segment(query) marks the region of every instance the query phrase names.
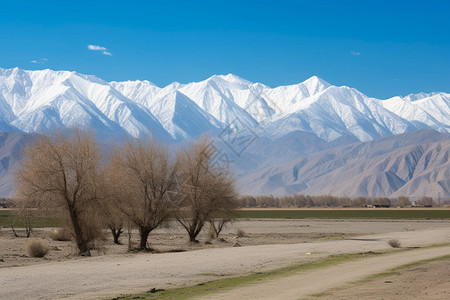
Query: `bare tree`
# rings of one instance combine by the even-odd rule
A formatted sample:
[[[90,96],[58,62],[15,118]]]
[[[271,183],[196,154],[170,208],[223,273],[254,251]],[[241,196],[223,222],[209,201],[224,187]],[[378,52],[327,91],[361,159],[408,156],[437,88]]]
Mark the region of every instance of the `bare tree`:
[[[33,201],[26,201],[23,199],[18,198],[11,201],[12,204],[15,209],[13,214],[11,214],[10,219],[10,225],[13,232],[14,236],[19,237],[15,229],[16,220],[21,223],[25,229],[27,239],[30,237],[33,230],[33,222],[37,216],[36,207],[36,203],[33,203]]]
[[[231,210],[228,212],[224,212],[223,214],[219,214],[211,217],[209,221],[210,225],[210,229],[213,234],[214,232],[214,238],[218,238],[219,236],[226,224],[231,223],[234,219],[234,217]]]
[[[135,143],[129,141],[121,147],[116,147],[113,152],[108,168],[108,172],[114,194],[114,200],[118,209],[126,215],[133,224],[138,228],[140,236],[139,249],[144,250],[149,249],[147,242],[150,232],[159,226],[168,219],[172,212],[174,206],[169,193],[174,192],[177,188],[177,179],[178,163],[176,159],[171,157],[166,147],[158,143],[153,139],[150,141],[138,141]]]
[[[410,197],[404,196],[399,196],[397,200],[397,205],[401,206],[399,207],[404,207],[412,205],[411,204],[409,198]]]
[[[433,206],[433,201],[432,197],[424,197],[426,196],[423,197],[417,201],[418,204],[422,206],[429,207]]]
[[[235,180],[228,170],[215,167],[213,160],[214,155],[211,145],[211,141],[206,137],[203,138],[189,148],[182,151],[180,155],[181,164],[180,171],[180,193],[182,197],[180,208],[176,214],[177,220],[188,233],[190,242],[198,242],[196,238],[201,231],[206,222],[215,223],[215,217],[225,212],[230,211],[235,207],[237,194],[235,188]]]
[[[101,221],[102,227],[109,229],[112,235],[114,243],[120,245],[120,237],[124,231],[127,220],[126,215],[121,211],[117,205],[118,196],[117,189],[114,185],[116,184],[115,180],[110,179],[115,176],[116,170],[113,170],[107,161],[101,169],[99,178],[100,184],[100,195],[98,203],[99,210],[98,211]]]
[[[113,211],[107,220],[107,225],[113,237],[113,241],[115,244],[120,245],[121,244],[120,239],[121,234],[125,231],[123,230],[124,224],[124,219],[120,213],[121,212],[115,213]]]
[[[120,245],[120,237],[124,231],[124,229],[126,222],[126,218],[125,214],[121,211],[111,199],[112,196],[108,197],[101,197],[99,206],[100,208],[99,212],[101,216],[103,226],[107,227],[110,231],[113,237],[113,243]]]
[[[97,222],[95,205],[98,199],[97,176],[100,158],[98,145],[92,133],[76,129],[73,133],[66,133],[58,132],[50,136],[42,136],[33,144],[24,149],[25,157],[16,177],[18,197],[26,201],[35,201],[38,207],[60,211],[66,217],[80,254],[90,249],[90,243],[97,237],[100,230]]]

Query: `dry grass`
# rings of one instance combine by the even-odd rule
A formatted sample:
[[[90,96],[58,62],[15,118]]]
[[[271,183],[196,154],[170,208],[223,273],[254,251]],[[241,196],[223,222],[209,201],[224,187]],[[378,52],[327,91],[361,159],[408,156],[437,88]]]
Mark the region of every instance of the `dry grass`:
[[[387,242],[391,247],[396,248],[400,248],[401,246],[401,244],[399,240],[397,239],[391,239]]]
[[[72,240],[72,236],[69,230],[65,228],[59,228],[57,229],[52,230],[49,232],[49,236],[52,240],[57,241],[70,241]]]
[[[208,235],[207,235],[209,239],[215,239],[217,236],[213,228],[211,227],[210,226],[208,233]]]
[[[40,241],[36,239],[31,239],[28,243],[26,247],[26,251],[29,257],[33,257],[38,258],[44,257],[48,252],[49,250],[47,246],[45,245]]]
[[[241,229],[237,229],[236,234],[237,237],[242,238],[240,237],[245,237],[247,235],[245,231]]]

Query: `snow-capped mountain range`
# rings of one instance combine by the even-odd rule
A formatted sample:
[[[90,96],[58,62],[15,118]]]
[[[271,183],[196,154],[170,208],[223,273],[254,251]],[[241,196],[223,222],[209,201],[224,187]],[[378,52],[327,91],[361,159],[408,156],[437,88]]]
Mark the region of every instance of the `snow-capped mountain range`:
[[[229,126],[251,130],[272,139],[297,131],[308,132],[325,141],[329,142],[344,136],[355,138],[360,141],[367,141],[380,137],[423,129],[434,129],[440,132],[450,133],[450,93],[419,94],[382,100],[369,97],[355,89],[345,86],[334,86],[315,76],[297,84],[272,88],[260,83],[253,83],[234,75],[215,75],[203,81],[186,84],[174,83],[162,88],[146,81],[107,82],[95,76],[80,74],[76,72],[46,70],[28,71],[17,68],[9,69],[0,69],[0,131],[10,132],[43,133],[56,128],[88,127],[95,128],[99,135],[113,135],[122,134],[140,137],[152,134],[161,139],[169,141],[181,141],[208,132],[220,131]]]
[[[153,134],[157,138],[178,145],[208,132],[218,150],[217,162],[232,169],[238,177],[239,190],[244,194],[259,195],[263,194],[284,195],[295,193],[318,194],[328,193],[338,196],[393,196],[404,195],[415,196],[450,197],[449,161],[450,145],[450,93],[423,93],[386,99],[375,99],[347,86],[334,86],[317,77],[312,77],[298,84],[272,88],[260,83],[252,83],[234,75],[215,75],[203,81],[186,84],[174,83],[161,88],[148,81],[107,82],[97,77],[67,71],[7,69],[0,69],[0,197],[14,195],[14,170],[20,165],[21,149],[34,139],[35,133],[44,133],[60,128],[86,127],[95,130],[99,138],[105,141],[125,136],[147,137]]]

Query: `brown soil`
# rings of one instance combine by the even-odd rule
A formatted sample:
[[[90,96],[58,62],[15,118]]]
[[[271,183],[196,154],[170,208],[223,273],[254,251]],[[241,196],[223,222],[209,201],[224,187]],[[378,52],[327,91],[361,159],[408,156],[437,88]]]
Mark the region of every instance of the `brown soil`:
[[[235,299],[281,299],[290,300],[307,298],[312,299],[322,298],[325,294],[328,299],[396,299],[398,294],[404,293],[404,299],[428,299],[427,297],[432,295],[439,299],[447,299],[437,297],[447,294],[448,288],[448,267],[441,268],[428,277],[428,269],[419,267],[408,269],[414,271],[407,275],[394,286],[390,284],[395,280],[382,279],[360,286],[354,286],[350,288],[341,290],[341,287],[348,285],[348,283],[357,281],[379,273],[386,272],[393,268],[423,260],[441,257],[450,253],[450,246],[424,249],[417,249],[385,255],[380,255],[316,269],[297,272],[292,275],[271,280],[267,280],[237,288],[222,293],[212,294],[198,299],[230,300]],[[414,281],[422,281],[421,276],[427,277],[418,285],[414,287]]]
[[[0,232],[0,299],[56,299],[63,298],[86,299],[105,299],[124,294],[137,293],[148,290],[154,287],[166,289],[192,285],[226,276],[238,276],[265,271],[333,255],[391,249],[386,242],[390,239],[398,238],[404,247],[411,247],[450,242],[450,221],[420,220],[393,221],[385,220],[245,220],[234,223],[222,234],[227,242],[213,240],[211,244],[204,244],[208,239],[206,231],[199,237],[201,244],[188,244],[186,234],[178,227],[161,229],[151,234],[151,246],[161,252],[170,252],[170,250],[187,250],[182,253],[129,253],[126,245],[114,245],[109,238],[98,245],[100,250],[92,252],[93,257],[83,258],[70,254],[76,252],[71,242],[55,242],[46,237],[46,230],[39,230],[34,233],[52,248],[49,254],[45,259],[27,258],[25,252],[26,238],[14,238],[7,228]],[[246,231],[246,236],[241,238],[236,237],[235,232],[239,229]],[[236,240],[243,247],[231,247]],[[127,239],[126,234],[121,240],[126,243]],[[135,243],[136,235],[132,235]]]
[[[243,246],[260,245],[308,243],[314,241],[322,241],[348,238],[361,235],[399,231],[412,231],[430,228],[440,228],[449,226],[450,221],[426,220],[407,221],[399,220],[286,220],[252,219],[238,221],[225,228],[220,237],[224,240],[209,239],[206,228],[199,236],[200,244],[192,244],[187,241],[187,236],[183,229],[174,224],[164,229],[159,229],[152,232],[149,238],[149,246],[159,252],[177,252],[214,248],[223,248],[230,247],[236,242]],[[44,259],[27,257],[25,248],[30,239],[14,237],[10,229],[6,228],[0,230],[0,268],[38,264],[53,261],[60,261],[78,259],[76,246],[71,242],[54,241],[48,237],[51,228],[37,229],[33,231],[32,237],[40,240],[51,249]],[[105,231],[105,241],[97,241],[97,249],[91,252],[92,256],[131,254],[128,250],[128,236],[126,232],[121,236],[122,245],[113,245],[111,234]],[[137,245],[138,237],[137,232],[132,232],[132,244]],[[245,236],[237,237],[236,232],[241,229],[245,232]],[[21,236],[25,235],[23,230],[16,230]]]
[[[415,299],[450,299],[450,259],[447,259],[395,270],[395,274],[388,276],[381,276],[362,284],[353,284],[329,293],[319,299],[386,299],[404,300]]]

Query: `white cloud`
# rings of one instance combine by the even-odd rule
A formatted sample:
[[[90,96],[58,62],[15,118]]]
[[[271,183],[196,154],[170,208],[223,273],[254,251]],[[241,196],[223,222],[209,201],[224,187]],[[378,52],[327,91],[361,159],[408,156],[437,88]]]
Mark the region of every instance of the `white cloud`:
[[[105,55],[112,56],[112,55],[108,50],[107,48],[101,46],[95,45],[89,45],[87,46],[89,50],[98,51],[103,51],[101,52]]]
[[[359,52],[351,51],[350,54],[356,56],[358,56],[362,53]]]
[[[88,45],[88,49],[91,50],[107,50],[106,48],[101,46],[95,45]]]
[[[34,60],[30,61],[31,63],[38,64],[43,64],[47,62],[49,60],[45,58],[41,58],[37,60]]]

